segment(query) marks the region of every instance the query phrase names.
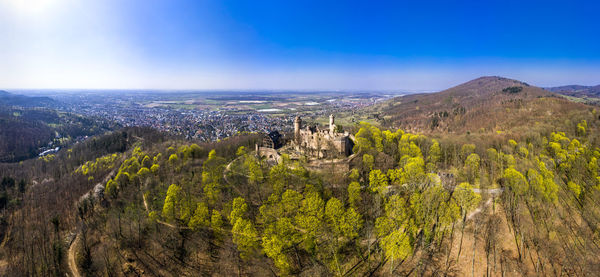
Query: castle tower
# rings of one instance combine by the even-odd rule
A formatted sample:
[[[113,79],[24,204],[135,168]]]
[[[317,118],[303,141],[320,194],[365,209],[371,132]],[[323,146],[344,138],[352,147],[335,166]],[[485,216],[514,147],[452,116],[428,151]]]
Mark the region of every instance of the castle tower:
[[[300,138],[301,120],[302,119],[298,116],[297,116],[294,121],[294,134],[296,142],[298,142],[299,144]]]
[[[334,119],[334,115],[332,113],[329,118],[329,130],[331,134],[333,134],[335,129]]]

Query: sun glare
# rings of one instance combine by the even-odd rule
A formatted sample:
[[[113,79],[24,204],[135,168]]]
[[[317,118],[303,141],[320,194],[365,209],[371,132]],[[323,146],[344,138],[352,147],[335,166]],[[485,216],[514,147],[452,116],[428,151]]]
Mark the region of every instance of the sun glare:
[[[28,17],[33,16],[40,16],[48,14],[55,7],[59,4],[60,0],[0,0],[0,7],[5,7],[16,15],[21,16],[26,16]]]

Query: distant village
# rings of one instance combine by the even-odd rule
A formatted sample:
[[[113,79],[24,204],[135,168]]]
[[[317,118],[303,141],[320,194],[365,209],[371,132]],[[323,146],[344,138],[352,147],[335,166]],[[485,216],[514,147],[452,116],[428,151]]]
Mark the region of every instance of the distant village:
[[[241,112],[233,108],[217,110],[177,108],[162,106],[146,106],[138,104],[143,98],[124,95],[105,95],[101,98],[91,95],[79,98],[71,96],[59,99],[67,104],[61,109],[71,112],[107,119],[118,123],[124,126],[147,126],[191,139],[203,141],[214,141],[226,138],[242,132],[269,133],[276,130],[282,133],[292,132],[294,127],[294,121],[297,114],[294,111],[273,116],[267,109],[259,110],[245,110]],[[314,117],[325,117],[332,112],[347,111],[373,104],[385,95],[373,98],[366,98],[360,101],[327,101],[320,106],[314,106],[310,113]]]

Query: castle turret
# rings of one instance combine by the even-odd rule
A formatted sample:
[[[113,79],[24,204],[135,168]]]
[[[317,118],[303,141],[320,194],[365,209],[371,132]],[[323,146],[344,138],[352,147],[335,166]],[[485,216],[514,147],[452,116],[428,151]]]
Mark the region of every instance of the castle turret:
[[[332,113],[329,118],[329,130],[331,134],[333,134],[335,129],[334,119],[334,115]]]
[[[301,118],[298,116],[297,116],[294,121],[294,135],[297,143],[298,142],[300,141],[300,136],[301,122]]]

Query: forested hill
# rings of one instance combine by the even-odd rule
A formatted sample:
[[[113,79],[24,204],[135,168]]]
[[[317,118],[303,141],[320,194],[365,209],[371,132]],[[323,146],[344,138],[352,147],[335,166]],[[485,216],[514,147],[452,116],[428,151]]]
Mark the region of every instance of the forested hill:
[[[489,133],[507,131],[537,124],[552,124],[557,121],[562,121],[590,107],[566,100],[546,90],[529,85],[523,82],[500,77],[482,77],[437,93],[408,95],[390,100],[368,109],[369,113],[379,113],[380,122],[385,126],[429,133]]]
[[[20,161],[34,157],[45,150],[52,149],[69,145],[87,136],[91,136],[104,133],[104,132],[118,128],[116,124],[97,118],[92,118],[58,111],[48,108],[38,108],[7,106],[0,105],[0,163],[5,162],[13,162]]]
[[[413,96],[413,111],[438,110],[466,103],[470,105],[453,115],[448,124],[479,124],[483,131],[458,133],[440,128],[417,133],[404,129],[380,127],[366,122],[356,123],[354,154],[346,160],[317,159],[310,156],[294,158],[284,154],[277,163],[256,155],[253,148],[262,138],[256,134],[242,134],[210,144],[175,139],[150,128],[129,128],[93,137],[59,153],[12,164],[0,164],[0,275],[69,276],[367,276],[595,276],[600,266],[600,168],[599,111],[593,107],[574,103],[524,83],[495,77],[485,77],[434,95]],[[495,127],[488,130],[476,116],[491,120],[484,107],[494,115],[508,117],[492,119]],[[406,103],[401,97],[386,108],[390,116],[395,103]],[[437,99],[451,99],[440,104]]]
[[[398,129],[385,130],[364,122],[357,125],[355,154],[344,171],[322,159],[322,168],[309,168],[307,158],[293,160],[285,154],[275,165],[258,156],[251,150],[260,137],[253,134],[244,134],[209,144],[199,144],[170,138],[151,129],[134,128],[95,137],[58,154],[16,164],[0,164],[1,185],[0,190],[0,275],[202,276],[206,275],[283,276],[440,276],[564,275],[579,276],[596,275],[600,266],[600,165],[600,150],[597,135],[600,125],[596,110],[584,109],[578,118],[570,118],[571,125],[559,121],[551,133],[533,128],[528,132],[484,142],[449,134],[435,138]]]
[[[0,105],[8,106],[31,107],[52,107],[58,103],[53,98],[46,97],[32,97],[10,93],[4,90],[0,90]]]

